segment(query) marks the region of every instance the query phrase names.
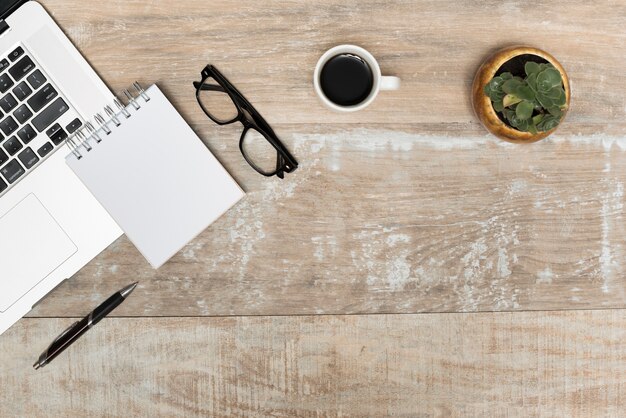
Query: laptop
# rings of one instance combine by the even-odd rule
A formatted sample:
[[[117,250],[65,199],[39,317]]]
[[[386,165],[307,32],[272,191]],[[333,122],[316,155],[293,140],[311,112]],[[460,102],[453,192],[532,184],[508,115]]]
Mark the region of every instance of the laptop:
[[[30,0],[0,0],[0,335],[30,310],[36,303],[60,283],[74,274],[122,234],[119,227],[67,166],[64,158],[70,151],[63,141],[78,130],[106,105],[112,103],[114,96],[41,5]]]

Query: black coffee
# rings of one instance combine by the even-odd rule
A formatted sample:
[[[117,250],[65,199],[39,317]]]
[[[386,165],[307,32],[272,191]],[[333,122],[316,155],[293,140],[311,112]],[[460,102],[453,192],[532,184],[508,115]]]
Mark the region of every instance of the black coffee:
[[[373,76],[372,71],[369,66],[361,57],[351,54],[341,54],[333,57],[327,61],[322,69],[320,76],[320,86],[323,92],[328,99],[338,105],[343,106],[351,106],[356,105],[364,101],[369,95],[373,86]]]

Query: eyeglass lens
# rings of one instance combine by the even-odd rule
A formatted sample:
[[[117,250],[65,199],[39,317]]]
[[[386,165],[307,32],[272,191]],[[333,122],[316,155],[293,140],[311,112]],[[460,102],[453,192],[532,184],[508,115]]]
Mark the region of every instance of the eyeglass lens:
[[[246,132],[241,144],[241,149],[249,161],[251,163],[260,171],[264,173],[273,173],[276,169],[278,155],[277,151],[266,138],[263,134],[254,128],[250,128]]]
[[[237,117],[238,111],[236,106],[229,95],[224,90],[213,78],[208,78],[203,85],[204,88],[200,89],[198,93],[198,101],[207,113],[208,113],[215,119],[221,122],[227,122],[231,121]]]

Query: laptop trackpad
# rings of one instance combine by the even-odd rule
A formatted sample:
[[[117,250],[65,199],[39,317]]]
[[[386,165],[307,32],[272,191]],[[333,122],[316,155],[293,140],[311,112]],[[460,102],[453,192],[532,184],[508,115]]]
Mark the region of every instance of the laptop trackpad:
[[[51,215],[34,194],[30,194],[0,218],[0,257],[2,261],[0,267],[2,271],[0,281],[0,313],[5,311],[77,251],[77,248]]]

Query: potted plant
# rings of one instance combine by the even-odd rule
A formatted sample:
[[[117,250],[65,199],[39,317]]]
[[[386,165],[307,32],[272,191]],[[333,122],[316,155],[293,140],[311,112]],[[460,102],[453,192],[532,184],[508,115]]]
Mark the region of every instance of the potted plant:
[[[552,56],[546,52],[533,47],[517,46],[503,49],[495,53],[482,64],[475,77],[472,88],[472,102],[475,113],[483,124],[491,133],[504,140],[521,143],[538,141],[553,133],[562,121],[569,107],[570,95],[569,79],[560,63]]]

